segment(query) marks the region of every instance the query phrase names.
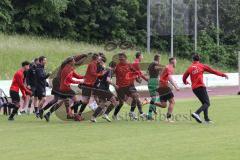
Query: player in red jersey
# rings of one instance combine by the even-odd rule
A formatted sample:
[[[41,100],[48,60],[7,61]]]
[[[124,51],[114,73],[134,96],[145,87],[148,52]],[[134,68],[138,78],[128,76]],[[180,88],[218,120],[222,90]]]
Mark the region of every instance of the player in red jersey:
[[[51,107],[50,111],[43,117],[47,120],[45,121],[49,121],[50,115],[55,111],[64,103],[66,108],[67,113],[67,117],[68,119],[72,117],[72,114],[70,108],[70,99],[73,99],[74,103],[74,105],[76,105],[77,99],[75,95],[75,92],[70,88],[70,84],[78,84],[83,83],[83,76],[80,75],[76,73],[75,68],[75,62],[74,57],[70,57],[64,62],[64,66],[62,69],[59,74],[60,78],[60,86],[58,91],[56,92],[55,97],[56,101],[57,101],[55,105],[49,106],[40,111],[40,115],[42,116],[43,115],[43,111],[49,109],[47,108]]]
[[[140,116],[141,118],[145,118],[145,113],[143,113],[142,109],[142,105],[139,98],[139,95],[134,85],[134,82],[136,78],[141,76],[141,72],[137,71],[133,69],[131,64],[127,62],[127,56],[123,53],[118,54],[119,62],[116,67],[115,71],[116,77],[116,88],[119,100],[119,104],[115,109],[113,116],[113,119],[118,119],[117,115],[123,105],[124,101],[125,101],[130,97],[134,100],[135,100],[139,110]]]
[[[196,53],[193,57],[193,62],[188,68],[186,72],[184,73],[183,78],[183,82],[185,85],[190,84],[187,80],[188,76],[190,75],[192,89],[194,93],[195,94],[202,104],[202,105],[196,112],[192,113],[192,117],[199,123],[202,123],[202,121],[200,117],[200,113],[203,112],[204,112],[204,118],[206,123],[212,123],[208,116],[208,111],[210,104],[209,96],[208,95],[205,85],[203,81],[203,74],[204,72],[208,72],[213,74],[227,78],[229,77],[227,75],[223,73],[213,69],[206,65],[199,62],[200,60],[200,56],[197,54]]]
[[[94,89],[94,86],[97,79],[98,78],[102,77],[105,73],[105,71],[102,71],[98,72],[98,63],[102,62],[101,61],[101,56],[98,54],[93,54],[91,62],[88,65],[86,73],[84,77],[84,84],[83,84],[78,87],[82,89],[82,102],[81,107],[78,114],[81,116],[86,107],[89,102],[91,96]]]
[[[164,108],[167,106],[167,102],[168,100],[169,104],[167,115],[167,121],[172,122],[173,122],[171,119],[173,110],[175,104],[174,95],[171,88],[169,87],[169,83],[178,91],[179,91],[179,87],[177,85],[174,81],[172,77],[172,75],[176,66],[177,61],[176,58],[172,57],[170,58],[169,59],[169,64],[167,65],[166,66],[161,75],[160,78],[158,91],[160,98],[160,103],[158,102],[151,101],[150,103],[160,107]]]
[[[135,71],[142,72],[140,68],[140,64],[143,58],[143,54],[141,52],[137,52],[135,56],[136,58],[133,63],[132,66]],[[137,119],[137,117],[134,112],[135,109],[137,105],[137,102],[133,99],[131,104],[131,108],[129,114],[130,119],[135,120]],[[148,78],[143,74],[140,75],[142,76],[137,77],[136,80],[138,83],[141,83],[142,79],[143,79],[148,82]],[[138,108],[139,111],[141,111],[141,108]]]
[[[25,99],[26,99],[26,95],[31,95],[32,93],[24,84],[24,72],[30,69],[29,68],[30,63],[26,61],[22,63],[22,68],[19,69],[14,75],[12,83],[10,89],[10,94],[12,101],[13,104],[15,105],[13,110],[11,114],[8,119],[9,120],[14,120],[14,117],[16,113],[17,113],[20,106],[20,99],[19,90],[21,90],[22,94],[22,98]]]

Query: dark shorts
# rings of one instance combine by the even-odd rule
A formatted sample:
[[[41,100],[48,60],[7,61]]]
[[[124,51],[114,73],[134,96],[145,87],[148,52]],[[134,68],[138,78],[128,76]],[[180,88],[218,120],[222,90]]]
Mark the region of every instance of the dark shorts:
[[[71,99],[75,96],[75,92],[71,90],[67,92],[64,92],[52,90],[52,93],[51,94],[61,99],[66,99],[70,98]]]
[[[106,90],[96,89],[93,91],[93,94],[99,98],[100,99],[109,101],[114,95],[110,90]]]
[[[13,103],[19,103],[20,101],[20,96],[18,92],[10,90],[10,96],[12,100]]]
[[[78,88],[82,89],[82,96],[90,98],[92,94],[93,90],[93,87],[91,87],[83,84],[78,86],[80,87]]]
[[[161,103],[162,102],[166,102],[174,97],[174,95],[170,87],[159,87],[158,90],[159,95]]]
[[[128,97],[132,94],[137,92],[137,90],[134,85],[130,85],[130,86],[120,88],[117,90],[117,94],[119,99],[124,100],[126,95],[127,97],[128,95]]]
[[[40,100],[45,97],[46,97],[46,90],[40,90],[36,89],[36,93],[35,93],[34,97],[36,97]]]
[[[32,87],[31,85],[31,88],[32,96],[37,97],[37,91],[36,87]]]

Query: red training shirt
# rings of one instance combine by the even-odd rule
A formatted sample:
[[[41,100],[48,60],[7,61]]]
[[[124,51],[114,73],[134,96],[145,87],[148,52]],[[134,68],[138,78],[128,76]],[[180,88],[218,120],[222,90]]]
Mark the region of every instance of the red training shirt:
[[[18,92],[19,94],[19,89],[21,90],[23,97],[27,95],[26,94],[30,95],[31,93],[31,92],[24,84],[24,71],[23,69],[19,69],[14,75],[12,83],[10,89],[12,91]]]
[[[94,60],[89,63],[91,64],[88,64],[87,70],[85,75],[84,78],[84,84],[88,85],[89,86],[94,86],[95,82],[96,82],[97,78],[102,76],[102,73],[97,73],[97,62],[98,61]]]
[[[84,77],[80,75],[75,72],[75,68],[71,65],[68,64],[62,69],[61,74],[60,87],[60,91],[66,92],[64,91],[69,91],[71,90],[70,85],[71,83],[75,83],[77,84],[79,83],[71,78],[83,79],[82,78]]]
[[[187,81],[187,79],[190,74],[192,89],[195,89],[199,87],[205,87],[205,85],[203,81],[203,74],[205,71],[219,76],[225,77],[226,75],[223,73],[219,71],[213,69],[208,66],[203,64],[198,61],[194,61],[184,74],[183,77],[183,83],[185,84],[189,83]]]
[[[159,82],[161,85],[162,86],[166,87],[167,85],[168,87],[169,75],[172,75],[174,72],[174,67],[172,65],[168,64],[168,66],[167,64],[163,71],[160,77],[160,81]]]

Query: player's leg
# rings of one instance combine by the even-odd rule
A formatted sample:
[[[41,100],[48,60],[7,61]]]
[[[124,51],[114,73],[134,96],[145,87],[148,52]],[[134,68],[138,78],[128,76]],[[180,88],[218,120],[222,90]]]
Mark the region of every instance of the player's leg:
[[[82,101],[80,109],[78,114],[81,116],[84,111],[86,107],[89,102],[92,92],[92,89],[90,87],[83,85],[82,86]]]
[[[20,107],[20,98],[19,93],[18,93],[14,91],[10,91],[10,98],[11,96],[13,107],[14,105],[12,112],[9,117],[8,120],[14,120],[14,116],[17,114]]]
[[[73,111],[75,116],[76,115],[78,114],[78,109],[79,107],[82,103],[82,101],[77,99],[77,98],[76,94],[72,99],[74,103],[72,107],[71,108]]]
[[[51,114],[55,112],[64,102],[63,100],[57,100],[59,101],[52,106],[51,107],[49,111],[50,112],[48,112],[44,115],[44,119],[45,118],[47,122],[49,122]]]
[[[141,118],[146,118],[146,114],[143,112],[142,108],[142,104],[139,97],[139,93],[137,91],[133,91],[132,89],[131,94],[132,95],[130,95],[133,100],[135,100],[138,108],[139,113]]]
[[[174,109],[175,101],[173,97],[168,100],[169,101],[169,105],[167,115],[167,121],[169,122],[173,122],[173,120],[171,120],[172,114]]]
[[[137,120],[137,117],[135,113],[134,112],[135,109],[137,105],[137,101],[134,99],[132,99],[131,107],[130,110],[129,114],[130,120]]]
[[[202,106],[195,111],[192,115],[192,117],[196,119],[197,122],[202,123],[202,121],[199,115],[200,115],[201,112],[205,111],[204,117],[207,122],[209,120],[208,115],[208,108],[210,105],[210,101],[205,87],[200,87],[198,88],[193,90],[194,93],[202,104]]]
[[[100,113],[101,113],[105,106],[106,100],[102,98],[100,99],[99,100],[98,107],[97,108],[94,112],[90,120],[92,122],[97,122],[96,119]]]

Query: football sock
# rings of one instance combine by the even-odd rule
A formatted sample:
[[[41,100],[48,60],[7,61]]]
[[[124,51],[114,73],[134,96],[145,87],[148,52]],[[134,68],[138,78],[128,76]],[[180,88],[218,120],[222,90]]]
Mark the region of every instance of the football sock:
[[[95,118],[99,115],[102,110],[101,106],[100,108],[99,106],[95,111],[93,115],[94,118],[95,116]]]

